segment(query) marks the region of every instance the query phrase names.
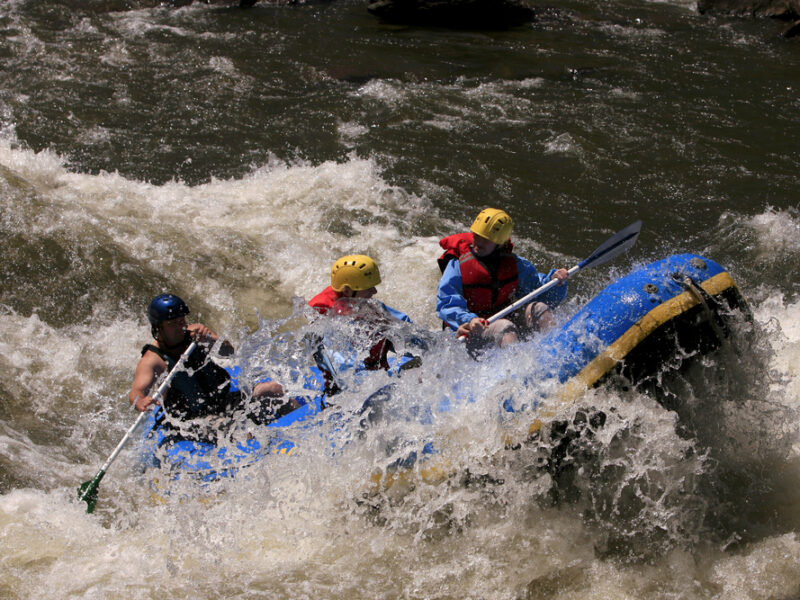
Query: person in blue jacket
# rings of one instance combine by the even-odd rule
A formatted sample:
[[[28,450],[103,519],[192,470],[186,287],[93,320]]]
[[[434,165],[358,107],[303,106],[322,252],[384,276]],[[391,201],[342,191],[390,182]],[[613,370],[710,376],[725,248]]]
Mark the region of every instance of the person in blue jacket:
[[[445,252],[439,260],[443,273],[438,287],[436,308],[438,317],[460,337],[466,337],[470,348],[475,349],[516,343],[521,335],[545,329],[553,324],[551,309],[561,303],[566,297],[568,272],[565,268],[555,269],[546,274],[541,273],[527,260],[513,253],[510,238],[514,222],[505,211],[489,208],[480,212],[468,232],[449,236],[439,241]],[[556,278],[562,283],[544,294],[540,301],[531,303],[502,319],[489,324],[488,318],[551,280]]]

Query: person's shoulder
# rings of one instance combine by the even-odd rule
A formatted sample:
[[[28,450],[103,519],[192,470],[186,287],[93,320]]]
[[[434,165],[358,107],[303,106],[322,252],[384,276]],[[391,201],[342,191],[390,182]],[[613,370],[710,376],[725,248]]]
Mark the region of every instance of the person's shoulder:
[[[450,278],[456,276],[460,276],[461,273],[460,260],[451,260],[445,268],[441,278]]]
[[[519,255],[520,254],[513,253],[518,265],[522,266],[523,268],[536,270],[538,271],[531,261],[526,258]]]
[[[151,366],[156,367],[165,365],[166,363],[159,348],[153,344],[147,344],[142,349],[142,353],[139,362],[139,366]]]
[[[313,297],[308,303],[311,307],[324,314],[327,310],[331,308],[335,302],[339,297],[338,293],[333,290],[331,286],[327,286],[324,290]]]
[[[440,272],[444,272],[449,263],[456,261],[464,254],[469,251],[473,240],[472,232],[454,234],[441,239],[439,243],[444,250],[444,252],[437,260]]]
[[[437,295],[444,295],[461,294],[460,289],[462,285],[462,275],[459,261],[453,260],[446,268],[439,281],[437,288]]]
[[[462,233],[452,234],[441,239],[439,242],[440,247],[446,251],[452,252],[456,255],[462,254],[468,250],[473,240],[473,234],[470,232],[464,232]]]

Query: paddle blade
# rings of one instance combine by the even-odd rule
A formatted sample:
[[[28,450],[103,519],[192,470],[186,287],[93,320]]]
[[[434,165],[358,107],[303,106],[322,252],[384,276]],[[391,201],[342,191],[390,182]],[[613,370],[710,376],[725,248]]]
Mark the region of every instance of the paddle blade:
[[[92,480],[82,483],[78,489],[78,500],[87,502],[87,513],[91,514],[94,510],[98,499],[98,490],[99,484],[105,473],[104,471],[100,471]]]
[[[638,220],[620,231],[610,238],[600,246],[587,258],[579,264],[580,268],[591,267],[601,265],[626,252],[633,246],[638,238],[642,225],[642,221]]]

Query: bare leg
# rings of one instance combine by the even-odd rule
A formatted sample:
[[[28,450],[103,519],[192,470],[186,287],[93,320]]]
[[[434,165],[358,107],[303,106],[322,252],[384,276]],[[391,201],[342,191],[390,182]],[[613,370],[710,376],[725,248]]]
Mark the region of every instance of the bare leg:
[[[540,332],[548,330],[554,326],[555,320],[552,313],[547,305],[541,302],[535,302],[525,308],[525,327],[531,331]]]
[[[555,319],[551,311],[547,310],[540,315],[537,324],[537,329],[541,332],[546,331],[552,328],[555,324]]]
[[[265,405],[280,406],[277,410],[277,414],[284,414],[301,406],[295,398],[289,398],[285,403],[271,402],[266,399],[273,398],[280,398],[284,396],[285,392],[282,386],[277,382],[273,381],[257,383],[253,392],[253,398],[257,400],[261,400]]]
[[[277,382],[273,381],[263,382],[256,384],[253,393],[254,398],[269,397],[280,397],[284,395],[283,387]]]
[[[519,339],[515,330],[510,330],[505,333],[500,341],[499,346],[502,347],[509,345],[518,343]]]
[[[486,338],[493,341],[497,345],[501,347],[511,344],[516,344],[519,340],[517,329],[512,322],[506,319],[499,319],[487,327],[484,334]]]

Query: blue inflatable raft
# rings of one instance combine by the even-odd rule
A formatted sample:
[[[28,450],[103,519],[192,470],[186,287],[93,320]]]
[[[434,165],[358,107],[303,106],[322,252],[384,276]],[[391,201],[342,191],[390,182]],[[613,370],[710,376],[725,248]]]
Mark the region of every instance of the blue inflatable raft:
[[[713,260],[693,254],[672,256],[639,268],[608,286],[567,321],[536,340],[537,369],[529,377],[556,383],[558,400],[575,401],[587,390],[612,378],[624,380],[628,385],[638,385],[657,374],[668,363],[673,366],[694,356],[705,354],[718,348],[729,334],[734,318],[750,318],[747,306],[729,273]],[[236,476],[240,469],[272,454],[289,456],[298,451],[298,430],[316,426],[325,403],[322,374],[313,366],[304,383],[309,395],[299,398],[300,408],[267,425],[268,435],[227,446],[185,441],[163,445],[159,428],[151,428],[146,434],[145,448],[146,464],[167,467],[172,478],[186,474],[207,483],[219,478]],[[418,460],[414,453],[402,461],[397,461],[372,478],[374,484],[389,485],[395,480],[397,470],[411,468]],[[534,432],[545,417],[533,399],[523,406],[506,405],[505,410],[530,415],[530,433]],[[424,445],[423,456],[435,453],[431,443]],[[436,410],[449,410],[445,404]]]

